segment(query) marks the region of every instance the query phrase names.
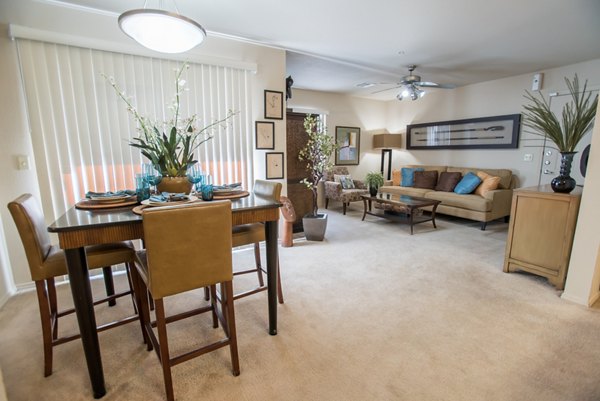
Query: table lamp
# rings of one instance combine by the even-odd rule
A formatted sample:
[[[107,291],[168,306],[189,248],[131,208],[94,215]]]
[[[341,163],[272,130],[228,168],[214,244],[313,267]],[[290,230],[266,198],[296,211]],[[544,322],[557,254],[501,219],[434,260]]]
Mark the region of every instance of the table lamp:
[[[385,134],[378,134],[373,136],[373,149],[381,149],[381,173],[384,174],[384,165],[385,155],[388,154],[387,176],[387,180],[391,180],[392,148],[402,148],[402,134],[391,134],[387,133]]]

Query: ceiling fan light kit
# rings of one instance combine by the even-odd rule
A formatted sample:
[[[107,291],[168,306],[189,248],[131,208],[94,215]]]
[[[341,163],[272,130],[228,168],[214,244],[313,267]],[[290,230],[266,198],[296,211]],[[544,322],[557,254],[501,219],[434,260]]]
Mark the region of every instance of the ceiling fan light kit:
[[[400,88],[400,92],[396,96],[397,99],[401,101],[405,99],[417,100],[425,95],[425,90],[421,88],[429,88],[452,89],[456,87],[454,84],[440,84],[433,82],[421,81],[421,77],[417,75],[413,75],[413,72],[417,66],[412,64],[408,66],[409,74],[401,78],[400,82],[397,83],[395,87],[381,90],[372,93],[373,94]],[[365,87],[370,87],[365,83],[356,86]]]
[[[125,12],[119,16],[118,20],[119,26],[123,32],[143,46],[152,50],[164,53],[181,53],[189,50],[202,43],[206,36],[206,32],[202,26],[192,19],[170,11],[155,9],[147,9],[144,3],[144,8],[131,10]]]

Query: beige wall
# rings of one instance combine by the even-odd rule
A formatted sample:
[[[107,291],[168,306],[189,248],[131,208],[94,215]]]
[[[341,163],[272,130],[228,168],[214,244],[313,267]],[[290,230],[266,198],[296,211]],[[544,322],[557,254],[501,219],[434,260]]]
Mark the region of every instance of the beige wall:
[[[62,7],[55,7],[34,0],[0,1],[0,86],[3,95],[0,100],[0,139],[2,143],[0,150],[0,204],[4,205],[24,192],[30,192],[39,197],[39,192],[26,116],[18,65],[15,42],[8,38],[6,23],[10,23],[90,41],[106,47],[114,46],[115,52],[130,48],[138,50],[137,46],[118,29],[116,17],[83,12]],[[186,59],[210,62],[253,63],[258,67],[251,83],[253,120],[263,120],[263,89],[285,91],[285,51],[223,38],[209,36],[205,43],[185,55]],[[8,258],[0,258],[0,303],[12,290],[12,275],[17,287],[30,285],[30,277],[21,243],[7,208],[3,205],[0,209],[0,217],[3,230],[0,230],[0,251],[5,247],[8,251]],[[276,120],[275,125],[275,151],[285,151],[285,120]],[[255,178],[265,178],[264,151],[255,151]],[[32,163],[30,171],[17,170],[16,155],[29,155]],[[155,57],[162,57],[157,53],[146,53]]]

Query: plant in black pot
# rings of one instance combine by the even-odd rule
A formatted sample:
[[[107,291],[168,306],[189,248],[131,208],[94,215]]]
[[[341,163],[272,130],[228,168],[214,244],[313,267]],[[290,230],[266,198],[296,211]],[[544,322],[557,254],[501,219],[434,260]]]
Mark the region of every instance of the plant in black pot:
[[[383,186],[384,182],[384,178],[382,173],[380,172],[371,172],[366,175],[365,182],[365,184],[368,186],[369,190],[371,196],[376,196],[378,191],[379,187]]]
[[[333,165],[331,158],[337,146],[333,137],[328,135],[321,119],[315,116],[307,115],[304,121],[304,128],[308,136],[308,140],[305,146],[299,152],[299,160],[306,162],[306,169],[308,176],[301,181],[312,193],[312,211],[303,217],[303,223],[305,235],[308,240],[312,240],[323,241],[327,223],[327,214],[318,214],[318,185],[327,171],[331,169]]]
[[[572,82],[566,77],[565,81],[571,96],[571,101],[562,108],[562,115],[560,119],[550,109],[550,105],[543,95],[535,96],[527,91],[525,96],[531,103],[524,106],[525,112],[523,113],[525,126],[532,129],[534,134],[544,136],[551,140],[556,146],[561,155],[560,175],[552,180],[551,187],[555,192],[568,193],[575,189],[576,181],[570,176],[571,166],[576,146],[593,125],[598,104],[598,95],[593,96],[587,89],[587,80],[580,91],[579,78],[576,73]]]

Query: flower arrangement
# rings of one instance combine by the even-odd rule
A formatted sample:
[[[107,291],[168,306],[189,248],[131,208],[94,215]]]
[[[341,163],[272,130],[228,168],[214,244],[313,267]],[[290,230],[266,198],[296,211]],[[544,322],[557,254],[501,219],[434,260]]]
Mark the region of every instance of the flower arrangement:
[[[201,128],[197,127],[198,119],[196,114],[186,118],[180,116],[180,98],[186,82],[182,77],[183,72],[190,66],[186,63],[176,71],[175,88],[175,96],[173,102],[168,108],[172,113],[172,118],[164,122],[156,122],[147,117],[140,114],[132,102],[118,86],[114,78],[103,75],[115,90],[117,94],[126,104],[127,108],[137,123],[139,136],[130,141],[130,146],[140,149],[141,153],[159,170],[162,176],[169,177],[185,177],[188,168],[198,162],[194,157],[194,152],[204,143],[213,138],[216,129],[225,127],[224,123],[237,113],[229,111],[225,117]]]
[[[332,168],[333,164],[331,157],[336,150],[337,146],[333,137],[327,134],[326,130],[320,118],[311,115],[307,115],[304,120],[304,128],[308,136],[308,140],[304,148],[299,151],[299,160],[307,162],[306,166],[309,176],[300,182],[304,184],[312,191],[312,216],[316,217],[318,213],[317,193],[318,184],[322,179],[325,173]]]

